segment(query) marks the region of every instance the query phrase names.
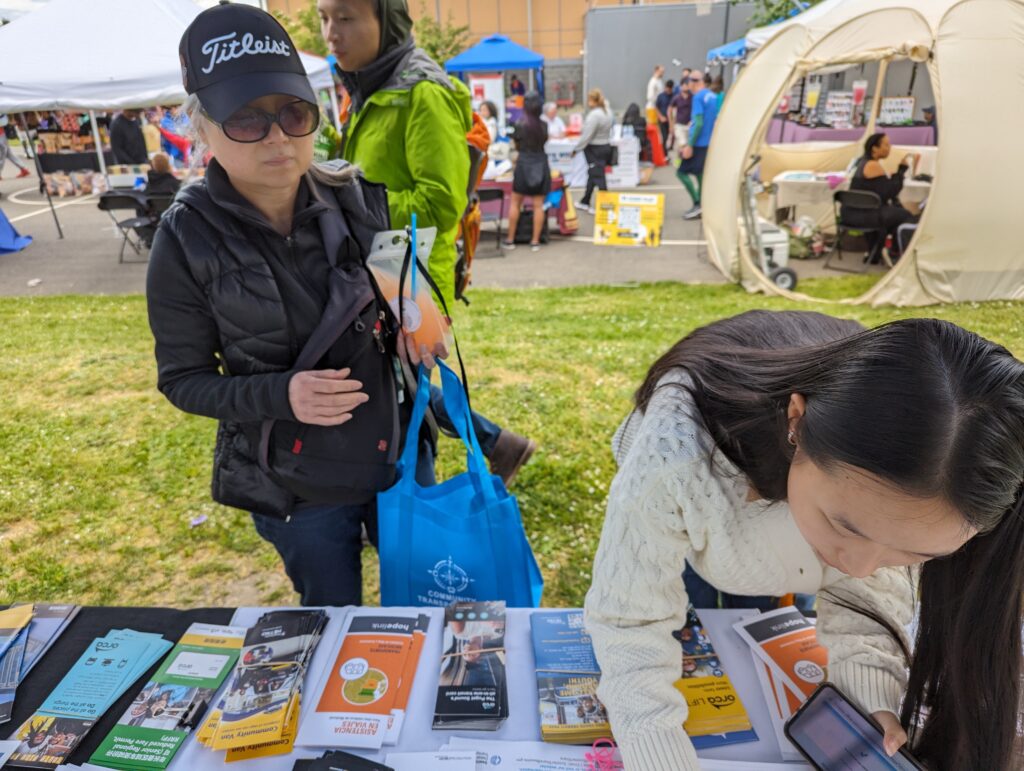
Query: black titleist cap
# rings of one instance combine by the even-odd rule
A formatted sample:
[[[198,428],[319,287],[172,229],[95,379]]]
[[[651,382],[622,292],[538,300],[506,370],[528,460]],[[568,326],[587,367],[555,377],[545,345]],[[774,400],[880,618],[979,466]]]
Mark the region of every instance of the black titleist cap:
[[[285,30],[273,16],[255,7],[235,4],[222,4],[201,12],[186,29],[179,44],[183,83],[187,93],[197,95],[204,110],[214,121],[221,122],[249,102],[270,94],[285,94],[316,104],[316,99],[297,50]]]

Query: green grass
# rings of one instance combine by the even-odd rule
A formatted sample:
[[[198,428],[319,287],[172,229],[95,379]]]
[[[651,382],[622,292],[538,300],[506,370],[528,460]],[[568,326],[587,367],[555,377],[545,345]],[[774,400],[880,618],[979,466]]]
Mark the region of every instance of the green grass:
[[[0,365],[4,374],[0,405],[0,602],[42,600],[90,603],[192,606],[292,602],[294,597],[274,551],[257,536],[246,514],[211,503],[208,487],[215,423],[174,410],[155,390],[155,368],[143,297],[0,298]],[[475,407],[502,424],[537,439],[541,448],[513,485],[546,582],[545,605],[582,604],[601,527],[606,492],[615,470],[608,439],[630,407],[630,397],[652,360],[693,327],[752,308],[822,308],[746,293],[732,286],[690,286],[668,283],[635,287],[513,291],[474,291],[472,309],[460,312],[459,329]],[[1024,355],[1024,316],[1021,303],[1000,302],[902,310],[830,306],[831,312],[871,325],[899,317],[929,315],[951,319]],[[806,281],[802,287],[820,297],[855,296],[871,277]],[[455,442],[444,441],[439,466],[442,476],[458,471],[461,453]],[[367,552],[367,603],[376,598],[376,571]],[[190,519],[205,513],[206,523],[190,528]]]

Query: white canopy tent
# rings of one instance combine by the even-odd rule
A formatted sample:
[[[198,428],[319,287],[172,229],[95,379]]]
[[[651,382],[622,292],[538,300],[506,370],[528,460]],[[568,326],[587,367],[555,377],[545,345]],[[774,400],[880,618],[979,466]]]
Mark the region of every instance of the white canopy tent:
[[[831,170],[844,167],[861,152],[860,141],[779,146],[765,144],[767,128],[780,98],[797,78],[826,67],[878,60],[880,85],[889,62],[905,59],[926,63],[935,97],[942,141],[934,157],[935,181],[916,236],[903,259],[869,292],[851,303],[918,305],[966,300],[1024,299],[1024,243],[1017,228],[1019,186],[1024,170],[1024,144],[1018,140],[1024,124],[1024,0],[828,0],[793,18],[748,34],[748,44],[759,48],[728,93],[712,139],[703,190],[704,225],[712,261],[727,276],[751,288],[806,299],[778,289],[755,266],[740,230],[740,200],[744,170],[753,156],[760,154],[762,175],[766,180],[785,169]],[[903,151],[896,149],[890,161],[897,162]],[[873,115],[864,132],[875,131]]]
[[[201,9],[191,0],[52,0],[0,29],[0,114],[49,109],[106,110],[181,103],[185,98],[177,52],[181,34]],[[331,72],[326,59],[302,53],[303,63],[314,89],[328,89],[333,93]]]

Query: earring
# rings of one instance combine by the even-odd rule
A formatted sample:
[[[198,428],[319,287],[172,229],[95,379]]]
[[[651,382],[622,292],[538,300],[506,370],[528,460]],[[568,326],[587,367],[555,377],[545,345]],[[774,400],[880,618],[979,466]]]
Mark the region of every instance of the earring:
[[[787,441],[790,445],[795,446],[797,445],[796,436],[794,429],[789,429],[787,436]]]

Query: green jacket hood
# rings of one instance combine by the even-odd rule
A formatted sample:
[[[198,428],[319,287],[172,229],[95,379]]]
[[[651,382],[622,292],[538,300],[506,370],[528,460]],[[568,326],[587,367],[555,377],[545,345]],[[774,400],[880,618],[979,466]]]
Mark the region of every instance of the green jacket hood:
[[[378,0],[377,9],[381,29],[380,48],[379,55],[383,55],[405,43],[410,38],[413,25],[412,19],[409,14],[407,0]]]

